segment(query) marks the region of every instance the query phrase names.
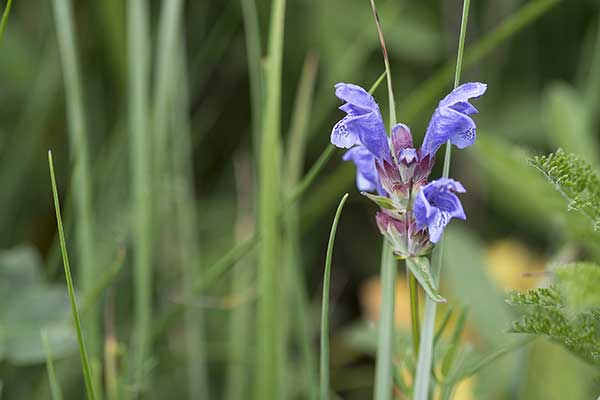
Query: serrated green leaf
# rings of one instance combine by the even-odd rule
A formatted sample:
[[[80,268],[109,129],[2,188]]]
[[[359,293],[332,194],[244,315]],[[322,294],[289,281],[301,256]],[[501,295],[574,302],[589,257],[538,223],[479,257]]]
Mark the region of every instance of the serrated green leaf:
[[[561,148],[554,153],[544,156],[538,156],[530,159],[530,164],[540,171],[552,184],[555,188],[568,202],[568,209],[578,211],[587,217],[592,223],[596,231],[600,225],[600,178],[594,169],[586,162],[574,154],[566,154]]]
[[[567,310],[571,315],[595,309],[600,309],[600,291],[597,290],[600,288],[600,265],[593,263],[571,263],[555,270],[556,284],[563,298]]]
[[[417,280],[428,296],[434,301],[440,303],[448,301],[443,297],[440,294],[430,271],[430,263],[428,257],[410,257],[406,259],[407,267]]]

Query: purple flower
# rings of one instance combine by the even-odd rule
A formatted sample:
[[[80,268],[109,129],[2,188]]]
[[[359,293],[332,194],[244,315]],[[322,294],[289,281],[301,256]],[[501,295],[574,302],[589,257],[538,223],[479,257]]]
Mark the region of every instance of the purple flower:
[[[433,115],[426,132],[422,147],[422,154],[433,156],[442,144],[446,143],[448,140],[459,148],[464,148],[472,145],[475,140],[476,134],[476,127],[475,123],[469,115],[477,113],[477,109],[469,103],[470,99],[479,97],[485,93],[487,85],[480,83],[466,83],[456,88],[442,100],[440,102]]]
[[[388,141],[385,128],[379,108],[372,96],[365,89],[356,85],[343,83],[339,83],[335,85],[337,97],[346,102],[339,108],[347,114],[347,115],[334,126],[331,135],[331,143],[340,148],[350,148],[356,145],[364,146],[377,160],[386,160],[390,161],[390,154]]]
[[[423,229],[427,226],[431,242],[436,243],[438,242],[446,226],[452,218],[466,219],[464,211],[459,199],[454,193],[463,193],[466,191],[460,183],[452,179],[445,178],[441,178],[431,182],[420,189],[415,200],[414,207],[414,213],[417,229]]]

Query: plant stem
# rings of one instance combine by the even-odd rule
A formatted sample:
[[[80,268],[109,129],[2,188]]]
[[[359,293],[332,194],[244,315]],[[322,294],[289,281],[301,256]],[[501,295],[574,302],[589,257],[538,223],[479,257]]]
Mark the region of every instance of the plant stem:
[[[415,276],[407,269],[408,281],[410,297],[411,321],[411,328],[414,352],[416,357],[419,353],[420,327],[419,304],[419,297],[418,288],[419,286]]]
[[[280,247],[280,238],[278,218],[280,208],[281,178],[280,180],[281,158],[280,128],[281,122],[281,79],[285,10],[286,0],[274,0],[272,3],[268,57],[267,61],[265,82],[266,86],[262,134],[260,138],[259,189],[258,203],[259,219],[259,233],[262,239],[262,243],[259,249],[258,272],[259,289],[258,314],[256,381],[256,400],[274,400],[282,397],[280,377],[283,373],[281,362],[281,328],[279,323],[280,281],[279,275]]]
[[[375,400],[386,400],[392,398],[393,375],[394,339],[395,335],[394,318],[396,275],[396,262],[391,248],[384,238],[382,250],[381,272],[382,302],[379,324],[374,393]],[[393,93],[391,73],[383,32],[374,0],[370,0],[383,54],[387,81],[389,105],[390,131],[396,123],[395,99]],[[392,155],[395,153],[392,147]]]
[[[127,6],[129,85],[129,124],[132,197],[133,225],[132,233],[133,245],[134,317],[134,343],[131,382],[141,390],[145,390],[146,377],[145,368],[146,362],[150,356],[150,342],[152,306],[152,227],[151,218],[152,212],[151,195],[151,166],[150,161],[151,151],[148,121],[148,108],[150,69],[149,62],[150,53],[149,44],[148,9],[146,0],[129,0]]]
[[[337,227],[343,207],[349,195],[346,193],[342,198],[338,206],[332,225],[327,249],[325,267],[323,282],[322,307],[321,314],[321,328],[320,343],[321,347],[320,368],[321,381],[320,382],[320,400],[329,400],[329,390],[330,386],[329,381],[329,313],[330,291],[330,286],[331,266],[333,250]]]
[[[73,192],[75,211],[75,217],[77,221],[76,231],[77,259],[79,263],[79,282],[81,290],[86,293],[94,287],[97,279],[94,231],[94,223],[92,201],[92,185],[91,164],[89,155],[88,136],[84,103],[83,99],[81,75],[79,69],[76,38],[74,29],[72,5],[70,0],[52,0],[66,96],[66,101],[69,137],[74,162],[72,178],[72,187],[77,189]],[[100,310],[97,304],[93,304],[85,317],[84,315],[90,355],[93,365],[99,363],[101,348]],[[98,388],[99,380],[94,379]]]
[[[52,155],[51,151],[48,151],[48,158],[54,203],[61,251],[67,288],[70,301],[73,320],[75,325],[83,374],[88,400],[96,400],[91,370],[85,345],[74,290],[66,244],[62,222],[58,192],[57,188]]]
[[[435,332],[435,320],[437,303],[426,297],[425,308],[425,313],[423,325],[423,329],[421,333],[421,348],[418,356],[415,381],[414,400],[427,400],[430,390],[431,372],[434,354],[433,353],[433,344]],[[462,62],[467,26],[469,12],[470,0],[464,0],[460,32],[454,84],[455,89],[459,85],[462,66]],[[443,237],[436,247],[433,259],[432,268],[432,275],[437,285],[439,281],[439,276],[442,265],[444,242]],[[451,143],[448,141],[446,145],[443,169],[443,177],[447,178],[449,175],[451,155]]]

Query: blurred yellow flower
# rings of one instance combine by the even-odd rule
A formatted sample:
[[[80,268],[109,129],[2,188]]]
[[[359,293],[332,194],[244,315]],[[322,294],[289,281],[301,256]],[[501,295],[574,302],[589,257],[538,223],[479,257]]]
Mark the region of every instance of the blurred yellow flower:
[[[498,287],[505,290],[511,290],[515,289],[521,291],[537,287],[543,277],[543,273],[546,261],[543,258],[529,250],[524,244],[513,239],[503,239],[494,242],[487,247],[486,256],[489,274]]]
[[[370,278],[362,284],[360,291],[360,300],[363,313],[363,318],[368,321],[375,322],[379,319],[379,315],[381,303],[381,283],[378,275]],[[396,284],[395,313],[395,318],[396,326],[404,328],[409,328],[411,323],[410,318],[410,302],[408,285],[403,273],[400,271]]]

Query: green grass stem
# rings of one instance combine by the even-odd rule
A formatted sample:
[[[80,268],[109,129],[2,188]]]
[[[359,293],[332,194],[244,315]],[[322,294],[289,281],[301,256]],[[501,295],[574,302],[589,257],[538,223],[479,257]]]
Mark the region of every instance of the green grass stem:
[[[260,142],[258,210],[259,215],[258,228],[262,240],[258,255],[258,277],[259,285],[258,316],[255,399],[274,400],[282,397],[280,377],[282,373],[281,356],[282,348],[279,325],[280,277],[279,272],[281,243],[278,223],[280,206],[281,180],[280,172],[281,166],[281,144],[280,140],[281,120],[281,80],[285,10],[286,0],[274,0],[272,4],[268,56],[265,67],[265,101]]]
[[[72,314],[76,330],[83,375],[85,383],[86,391],[88,400],[96,400],[91,370],[86,349],[79,315],[77,307],[74,289],[64,233],[63,228],[58,194],[51,150],[49,151],[48,158],[54,203],[55,210],[62,257],[67,288],[71,306]]]
[[[333,252],[333,248],[338,224],[341,213],[349,194],[347,192],[342,198],[338,206],[331,228],[327,249],[324,273],[321,316],[321,325],[320,344],[321,348],[320,365],[320,400],[329,400],[330,383],[329,370],[329,313],[330,293],[331,267]]]
[[[382,303],[379,322],[375,376],[374,395],[374,400],[386,400],[392,398],[393,382],[393,376],[394,340],[395,336],[394,315],[396,271],[396,262],[391,249],[385,240],[382,250],[381,274],[382,288]],[[389,106],[389,131],[396,125],[396,109],[392,83],[392,79],[387,50],[381,24],[374,0],[370,1],[383,54],[387,83]]]
[[[131,175],[131,204],[133,225],[132,234],[133,260],[134,323],[133,342],[133,360],[131,364],[130,379],[138,391],[146,390],[146,364],[151,355],[152,284],[153,280],[152,255],[152,242],[151,163],[151,138],[149,134],[148,111],[150,68],[149,62],[150,56],[149,42],[150,38],[148,7],[146,0],[132,0],[127,2],[127,25],[129,89],[128,95]]]
[[[0,41],[2,40],[7,24],[11,9],[12,4],[12,0],[8,0],[4,9],[1,20],[0,21]]]
[[[73,191],[74,205],[75,209],[77,254],[79,265],[79,282],[82,292],[89,292],[95,285],[98,273],[96,263],[93,207],[92,202],[92,179],[87,126],[82,88],[82,81],[79,66],[77,50],[77,43],[74,28],[72,4],[70,0],[53,0],[52,4],[66,94],[66,103],[68,124],[73,163],[72,187],[77,189]],[[100,309],[99,304],[91,305],[85,317],[85,322],[90,356],[94,365],[100,362],[101,350]],[[94,381],[98,387],[98,380]]]

